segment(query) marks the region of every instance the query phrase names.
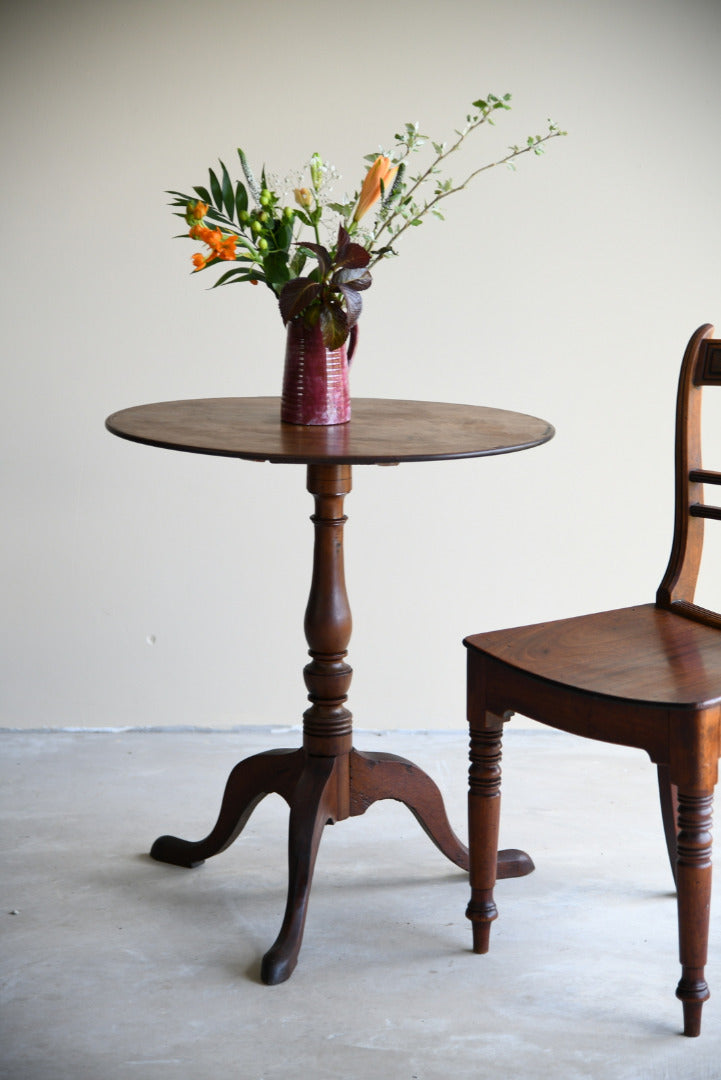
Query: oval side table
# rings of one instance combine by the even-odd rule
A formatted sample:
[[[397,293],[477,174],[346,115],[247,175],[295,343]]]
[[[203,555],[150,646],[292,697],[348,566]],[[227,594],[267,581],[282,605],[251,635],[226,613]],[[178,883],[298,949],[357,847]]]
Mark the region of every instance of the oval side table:
[[[403,801],[444,856],[467,871],[469,853],[450,827],[438,786],[426,773],[404,758],[384,753],[363,753],[353,748],[351,714],[345,705],[353,671],[345,660],[351,633],[351,615],[345,584],[343,551],[344,499],[351,489],[351,467],[489,456],[532,448],[550,440],[555,430],[546,421],[520,413],[486,407],[386,399],[353,399],[351,422],[331,427],[294,426],[280,422],[280,400],[274,397],[197,399],[141,405],[112,414],[105,423],[111,433],[132,441],[173,450],[307,466],[307,487],[315,501],[313,566],[304,626],[311,660],[303,670],[310,706],[303,715],[303,747],[263,752],[236,764],[228,779],[216,824],[199,842],[161,835],[150,850],[154,859],[191,868],[227,848],[237,838],[257,804],[269,793],[279,793],[289,804],[289,881],[285,916],[276,941],[262,960],[261,977],[268,985],[285,981],[293,971],[300,950],[315,861],[324,825],[364,813],[376,800],[393,799]],[[512,849],[499,852],[498,877],[516,877],[532,872],[533,864],[526,853]]]

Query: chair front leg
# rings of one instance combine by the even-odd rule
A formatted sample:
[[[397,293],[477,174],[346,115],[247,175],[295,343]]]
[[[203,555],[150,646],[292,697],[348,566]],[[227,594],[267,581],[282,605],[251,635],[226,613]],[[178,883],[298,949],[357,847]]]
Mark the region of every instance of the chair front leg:
[[[479,717],[471,719],[471,728],[468,806],[469,826],[469,850],[471,897],[465,914],[472,923],[474,953],[486,953],[489,947],[490,925],[498,914],[493,895],[497,872],[497,859],[500,813],[500,797],[503,718],[482,709]]]
[[[678,899],[679,947],[682,975],[675,994],[683,1003],[684,1035],[693,1037],[700,1034],[702,1008],[710,993],[704,975],[707,953],[711,891],[711,853],[712,845],[711,826],[713,792],[690,795],[679,789],[678,796],[678,820],[676,876]]]
[[[659,764],[657,767],[658,783],[663,826],[671,871],[675,885],[676,881],[677,845],[678,798],[676,785],[671,782],[669,765]]]

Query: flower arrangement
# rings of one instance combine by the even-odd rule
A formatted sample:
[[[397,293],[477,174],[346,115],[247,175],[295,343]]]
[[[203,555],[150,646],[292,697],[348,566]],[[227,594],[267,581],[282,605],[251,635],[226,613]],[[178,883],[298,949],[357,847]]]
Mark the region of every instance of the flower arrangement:
[[[523,145],[510,147],[503,157],[474,169],[461,183],[442,176],[448,160],[474,131],[493,122],[497,111],[510,109],[511,94],[488,96],[475,102],[451,144],[431,142],[433,154],[429,164],[410,175],[409,159],[429,142],[415,124],[406,124],[402,132],[395,135],[393,149],[367,155],[368,168],[360,188],[343,204],[332,200],[332,183],[336,178],[335,170],[316,153],[308,164],[309,186],[287,185],[287,191],[274,189],[264,167],[258,182],[242,149],[237,150],[244,180],[233,182],[222,160],[219,173],[210,168],[208,187],[194,186],[192,196],[171,190],[172,204],[190,228],[186,235],[206,248],[191,257],[196,272],[228,262],[235,264],[218,278],[213,287],[240,282],[263,283],[276,295],[284,323],[302,317],[308,327],[320,325],[326,348],[339,349],[356,325],[362,309],[362,294],[372,283],[370,269],[380,260],[396,255],[396,243],[409,228],[420,226],[428,214],[443,219],[439,205],[482,173],[502,164],[513,167],[516,159],[526,153],[541,154],[548,140],[566,134],[550,121],[546,134],[529,136]],[[321,227],[328,230],[333,242],[321,243]]]

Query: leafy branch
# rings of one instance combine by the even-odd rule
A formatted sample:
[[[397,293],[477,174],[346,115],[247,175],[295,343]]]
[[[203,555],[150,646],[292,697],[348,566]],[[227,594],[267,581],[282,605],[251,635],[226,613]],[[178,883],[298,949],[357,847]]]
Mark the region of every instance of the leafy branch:
[[[438,206],[441,201],[466,188],[475,177],[500,165],[512,166],[515,159],[530,151],[539,156],[544,152],[544,146],[549,140],[567,134],[551,122],[545,135],[528,136],[524,146],[512,146],[509,153],[499,159],[475,169],[460,183],[436,180],[433,197],[418,206],[414,197],[424,185],[441,172],[441,167],[453,153],[457,152],[470,134],[486,123],[494,124],[493,115],[499,109],[510,110],[511,94],[505,94],[502,99],[490,93],[486,99],[480,99],[472,104],[478,112],[467,116],[466,126],[456,133],[458,137],[452,145],[433,143],[435,157],[424,171],[412,179],[411,185],[407,188],[402,180],[389,193],[378,213],[375,227],[367,238],[367,244],[372,253],[371,266],[387,255],[394,253],[391,242],[380,247],[376,246],[384,233],[388,233],[393,243],[409,228],[419,226],[429,212],[442,219]],[[406,125],[406,134],[394,136],[403,149],[395,155],[401,160],[424,143],[426,137],[418,135],[417,125]]]
[[[335,171],[314,153],[308,163],[310,186],[294,189],[294,206],[282,205],[285,196],[271,190],[264,167],[258,181],[242,148],[237,151],[244,180],[233,181],[223,161],[218,170],[210,168],[208,184],[195,186],[192,195],[170,190],[177,216],[183,218],[190,230],[183,235],[204,244],[207,251],[194,253],[191,260],[196,273],[227,261],[234,264],[219,277],[213,287],[241,282],[264,283],[278,299],[284,322],[301,317],[310,325],[320,323],[327,348],[338,348],[357,324],[363,303],[359,294],[371,286],[370,268],[383,258],[395,253],[395,244],[409,228],[421,225],[428,214],[444,219],[439,206],[447,198],[465,189],[477,176],[502,164],[514,168],[516,159],[527,153],[542,154],[549,140],[567,134],[550,121],[547,133],[528,137],[524,145],[511,147],[504,157],[473,169],[461,183],[441,178],[443,168],[471,134],[485,124],[493,125],[496,112],[510,110],[511,95],[490,95],[473,102],[464,127],[457,130],[452,144],[431,142],[435,157],[416,176],[407,177],[408,160],[429,141],[416,124],[406,124],[391,152],[366,155],[369,164],[361,188],[345,203],[328,201],[325,177]],[[326,211],[335,215],[338,227],[336,243],[326,248],[320,241],[320,226]],[[369,229],[360,222],[373,209],[374,223]],[[310,273],[302,277],[308,258],[317,263]],[[303,228],[311,230],[312,242],[302,239]],[[433,184],[430,195],[421,200],[421,191]]]

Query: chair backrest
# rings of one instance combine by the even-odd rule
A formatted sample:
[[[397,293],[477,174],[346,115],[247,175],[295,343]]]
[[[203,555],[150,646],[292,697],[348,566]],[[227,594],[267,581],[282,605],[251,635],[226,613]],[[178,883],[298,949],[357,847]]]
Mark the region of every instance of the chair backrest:
[[[721,520],[721,506],[705,504],[703,486],[721,486],[721,472],[713,472],[702,468],[701,439],[701,414],[702,392],[705,386],[721,386],[721,340],[713,338],[714,327],[706,323],[695,332],[688,343],[681,368],[677,399],[675,449],[675,523],[673,544],[668,566],[656,596],[658,606],[703,623],[721,628],[721,615],[693,603],[701,561],[703,545],[704,521],[708,519]]]

